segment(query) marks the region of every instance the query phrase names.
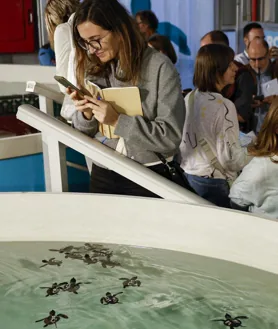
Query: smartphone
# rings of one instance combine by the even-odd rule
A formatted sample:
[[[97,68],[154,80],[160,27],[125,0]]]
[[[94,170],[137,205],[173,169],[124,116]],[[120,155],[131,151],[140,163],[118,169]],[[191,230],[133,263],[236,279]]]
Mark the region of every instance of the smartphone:
[[[253,99],[255,100],[262,101],[264,100],[264,95],[259,95],[257,97],[256,95]]]
[[[62,76],[58,76],[56,75],[55,74],[54,79],[57,81],[61,84],[66,88],[69,88],[73,90],[77,91],[78,94],[80,98],[84,98],[84,97],[86,94],[77,87],[74,85],[72,83]],[[88,94],[89,96],[89,93]]]

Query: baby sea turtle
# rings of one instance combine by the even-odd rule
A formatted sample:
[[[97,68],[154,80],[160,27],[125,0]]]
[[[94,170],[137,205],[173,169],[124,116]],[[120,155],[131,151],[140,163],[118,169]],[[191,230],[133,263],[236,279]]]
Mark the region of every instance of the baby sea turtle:
[[[85,254],[84,259],[83,258],[84,263],[88,264],[86,265],[92,264],[96,264],[98,261],[99,260],[95,258],[91,258],[89,254]]]
[[[225,314],[225,319],[217,319],[212,321],[219,321],[223,322],[224,325],[230,327],[232,329],[239,327],[243,327],[242,324],[241,319],[248,319],[248,317],[246,316],[238,316],[234,318],[229,314]]]
[[[48,316],[45,318],[36,321],[34,322],[39,322],[44,321],[45,325],[42,327],[47,327],[47,326],[55,324],[56,328],[57,326],[57,322],[62,318],[68,319],[68,316],[60,313],[56,315],[56,312],[53,310],[49,312],[49,316]]]
[[[66,252],[65,254],[65,258],[68,258],[82,260],[83,258],[83,257],[80,253],[74,252]]]
[[[48,265],[57,266],[61,266],[62,262],[63,261],[57,260],[54,259],[56,258],[51,258],[48,260],[43,260],[41,261],[46,264],[43,265],[39,267],[41,268],[42,267],[44,267]]]
[[[81,284],[83,283],[81,282],[77,283],[76,279],[74,278],[72,278],[69,283],[67,282],[60,284],[62,285],[61,288],[63,291],[73,292],[74,294],[78,294],[77,290],[79,289]]]
[[[92,257],[112,257],[113,255],[113,251],[102,249],[100,250],[92,250],[93,254]]]
[[[99,260],[99,261],[101,264],[103,268],[107,268],[107,266],[109,266],[113,268],[116,266],[120,266],[122,265],[118,262],[114,261],[112,261],[110,256],[107,256],[107,258],[103,260]]]
[[[53,287],[39,287],[42,289],[47,289],[46,293],[47,293],[45,297],[56,295],[60,292],[61,286],[62,285],[68,283],[66,282],[58,284],[57,283],[53,283],[52,286]]]
[[[101,303],[105,305],[111,304],[115,304],[119,303],[119,299],[116,296],[123,293],[124,292],[120,292],[112,295],[110,292],[107,292],[105,297],[102,297],[100,300]]]
[[[140,287],[141,285],[141,280],[140,282],[137,278],[139,277],[136,276],[134,277],[130,278],[132,279],[125,278],[121,278],[118,280],[124,280],[123,284],[123,288],[125,288],[129,286],[136,286]]]
[[[74,246],[70,245],[71,246],[67,246],[63,248],[59,249],[49,249],[49,251],[53,251],[61,253],[69,252],[73,250],[74,248]]]
[[[109,250],[109,248],[104,248],[102,244],[88,243],[83,244],[86,246],[87,250]]]

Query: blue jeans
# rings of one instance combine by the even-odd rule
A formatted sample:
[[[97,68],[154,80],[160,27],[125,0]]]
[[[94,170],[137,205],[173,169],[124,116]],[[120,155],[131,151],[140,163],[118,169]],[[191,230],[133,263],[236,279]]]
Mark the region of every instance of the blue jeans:
[[[231,208],[230,204],[229,193],[230,188],[226,180],[222,179],[207,178],[193,175],[185,173],[186,178],[187,178],[190,185],[195,190],[198,195],[220,207]]]

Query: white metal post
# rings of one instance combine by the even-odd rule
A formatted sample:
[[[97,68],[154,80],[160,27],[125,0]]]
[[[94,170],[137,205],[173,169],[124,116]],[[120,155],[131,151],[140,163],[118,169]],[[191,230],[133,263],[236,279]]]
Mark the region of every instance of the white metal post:
[[[45,180],[46,192],[68,192],[68,180],[66,160],[66,149],[65,145],[61,144],[58,140],[42,132],[43,156],[44,166]]]
[[[39,96],[39,107],[41,111],[49,115],[54,116],[54,113],[53,100],[44,96],[40,95]]]

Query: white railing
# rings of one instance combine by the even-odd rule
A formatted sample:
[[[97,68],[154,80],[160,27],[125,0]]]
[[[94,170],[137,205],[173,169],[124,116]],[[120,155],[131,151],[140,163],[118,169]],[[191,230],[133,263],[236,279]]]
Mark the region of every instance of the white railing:
[[[53,78],[55,74],[55,67],[50,67],[35,65],[30,65],[0,64],[0,95],[21,95],[27,92],[34,92],[39,95],[39,106],[41,110],[51,115],[53,114],[53,99],[58,103],[62,103],[64,96],[59,89],[56,80]],[[0,160],[36,154],[42,152],[41,133],[36,134],[8,137],[0,139]],[[26,90],[26,80],[31,80],[36,81],[33,85],[33,91],[31,83]],[[40,89],[41,84],[43,84],[43,88]]]
[[[39,130],[42,134],[45,167],[46,185],[47,191],[56,192],[60,192],[67,191],[67,175],[65,153],[65,146],[68,146],[88,157],[94,161],[122,175],[165,199],[176,201],[207,205],[211,205],[210,203],[196,195],[162,177],[143,166],[121,155],[115,151],[103,145],[96,140],[89,137],[67,125],[29,105],[21,105],[18,110],[17,118]]]
[[[21,84],[26,84],[26,80],[31,80],[24,91],[33,92],[39,95],[40,105],[40,111],[31,106],[26,105],[22,105],[19,109],[17,117],[21,120],[41,131],[43,135],[35,134],[28,136],[12,137],[2,142],[3,157],[6,152],[6,145],[18,145],[22,140],[24,148],[13,148],[14,152],[8,152],[11,157],[14,157],[29,154],[27,149],[30,144],[30,154],[36,153],[41,150],[38,144],[42,145],[44,160],[45,182],[47,191],[59,192],[68,190],[67,181],[67,172],[65,152],[65,145],[74,149],[95,161],[113,170],[166,199],[175,200],[185,202],[210,205],[210,203],[173,183],[135,162],[120,155],[116,152],[102,145],[98,142],[73,129],[52,117],[53,113],[53,100],[59,103],[62,102],[64,95],[60,93],[57,83],[53,77],[55,74],[55,68],[30,65],[0,65],[0,81],[10,87],[15,83],[20,84],[20,90],[22,90]]]

